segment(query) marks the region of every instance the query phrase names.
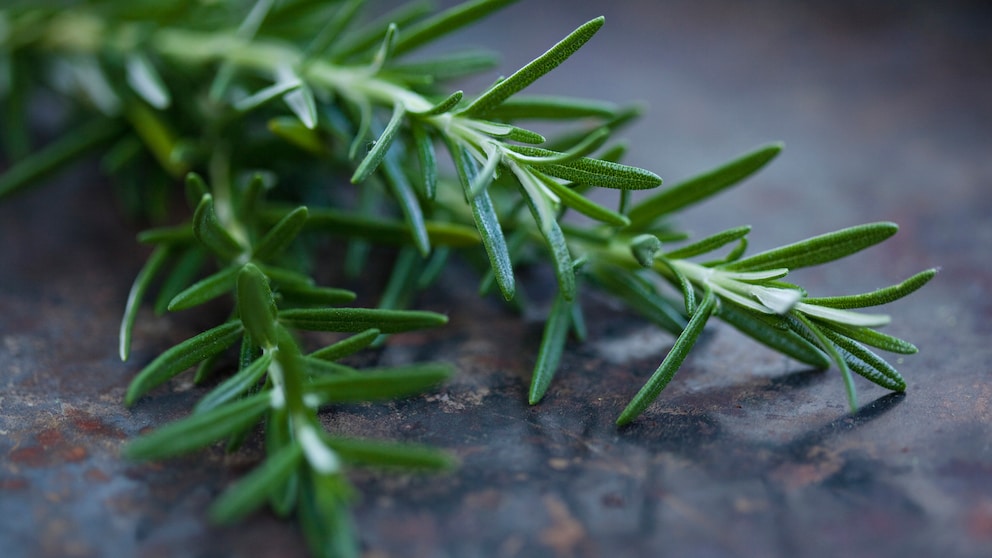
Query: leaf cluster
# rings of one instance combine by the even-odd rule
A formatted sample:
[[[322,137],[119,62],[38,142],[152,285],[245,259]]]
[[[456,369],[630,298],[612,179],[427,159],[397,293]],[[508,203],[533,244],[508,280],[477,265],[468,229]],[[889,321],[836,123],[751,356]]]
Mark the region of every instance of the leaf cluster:
[[[362,465],[443,469],[452,463],[445,454],[422,446],[345,438],[323,431],[317,412],[335,404],[405,397],[432,388],[450,375],[450,368],[435,363],[359,371],[337,361],[387,342],[388,335],[444,324],[445,316],[407,309],[457,255],[480,268],[479,293],[498,292],[514,309],[533,304],[516,274],[519,267],[544,261],[556,279],[527,399],[536,405],[549,391],[571,337],[587,337],[580,289],[598,288],[674,336],[674,346],[616,420],[621,425],[633,421],[651,405],[683,364],[711,317],[718,317],[766,346],[813,367],[840,369],[852,409],[857,405],[852,372],[890,390],[905,390],[904,378],[872,349],[905,354],[917,352],[913,344],[878,331],[890,318],[855,310],[892,302],[920,288],[937,273],[929,269],[893,286],[858,295],[819,298],[784,280],[791,269],[826,264],[875,245],[897,232],[894,223],[875,223],[844,229],[747,256],[749,225],[693,240],[671,221],[678,212],[743,182],[775,158],[783,145],[767,144],[711,170],[635,200],[634,191],[656,189],[662,180],[651,171],[621,163],[626,148],[615,136],[640,110],[589,99],[527,94],[526,88],[579,52],[604,25],[603,17],[587,21],[526,65],[474,95],[453,87],[452,80],[494,68],[496,56],[478,50],[425,55],[419,49],[513,2],[504,0],[472,0],[438,13],[418,0],[371,20],[362,17],[363,1],[262,0],[234,2],[98,1],[15,3],[0,9],[0,86],[5,124],[0,141],[12,165],[0,177],[0,199],[14,195],[82,157],[98,152],[126,207],[143,217],[166,217],[175,184],[184,182],[188,221],[149,230],[138,237],[153,250],[131,288],[122,320],[119,351],[127,360],[142,303],[148,299],[157,312],[179,311],[217,300],[231,300],[231,311],[219,324],[163,352],[140,370],[126,393],[128,406],[195,366],[195,382],[212,386],[188,417],[136,440],[127,451],[134,458],[160,459],[225,441],[232,450],[262,424],[267,458],[216,502],[210,514],[219,521],[232,521],[267,503],[280,515],[295,514],[316,555],[356,556],[357,545],[346,510],[352,494],[345,475],[348,467]],[[343,244],[346,256],[336,266],[352,277],[362,276],[374,245],[397,246],[393,268],[376,308],[351,307],[355,293],[317,284],[306,270],[321,255],[311,240],[318,235]],[[59,137],[37,148],[25,115],[43,89],[61,94],[70,108]],[[347,337],[306,353],[297,331],[339,332]],[[237,354],[235,371],[223,380],[211,379],[228,352]],[[549,138],[532,128],[549,120],[564,130]],[[615,207],[590,194],[598,187],[616,193]]]

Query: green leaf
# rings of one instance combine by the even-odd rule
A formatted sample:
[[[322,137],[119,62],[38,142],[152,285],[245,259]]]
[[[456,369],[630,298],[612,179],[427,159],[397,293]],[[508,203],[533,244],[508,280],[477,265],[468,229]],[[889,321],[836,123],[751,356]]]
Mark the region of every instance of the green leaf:
[[[163,80],[145,55],[139,52],[132,52],[125,59],[126,80],[133,90],[154,108],[161,110],[168,108],[171,103],[171,96]]]
[[[364,238],[377,242],[404,245],[414,241],[413,232],[402,222],[381,218],[372,218],[332,209],[312,208],[306,225],[306,229],[319,230],[329,233]],[[443,245],[455,247],[465,247],[477,245],[480,238],[473,229],[458,224],[438,221],[426,221],[425,226],[430,243],[434,245]]]
[[[612,226],[623,227],[629,224],[627,217],[599,205],[567,186],[534,170],[533,174],[537,177],[554,193],[558,196],[563,204],[587,216]]]
[[[863,250],[885,240],[897,232],[898,225],[888,222],[879,222],[851,227],[811,238],[792,244],[764,252],[725,265],[721,268],[730,271],[755,271],[782,268],[792,269],[817,265],[835,260]]]
[[[694,287],[687,277],[679,270],[677,266],[672,265],[671,261],[665,258],[658,258],[655,265],[667,270],[673,279],[672,283],[683,292],[684,306],[687,315],[691,315],[695,312],[696,303]]]
[[[413,79],[426,77],[436,82],[447,81],[494,68],[498,65],[499,58],[491,52],[468,49],[464,49],[452,53],[429,57],[421,60],[401,63],[394,63],[389,66],[388,73],[401,79]]]
[[[195,283],[174,296],[166,307],[170,311],[178,311],[194,307],[214,299],[233,290],[239,270],[237,266],[229,266]]]
[[[498,106],[506,100],[558,66],[578,50],[601,28],[605,21],[604,17],[599,17],[582,25],[546,52],[510,76],[490,88],[458,114],[462,116],[472,118],[483,116]]]
[[[305,127],[310,130],[314,130],[317,126],[318,116],[314,95],[312,91],[305,83],[301,83],[300,87],[291,89],[284,94],[282,98],[286,104]]]
[[[269,405],[270,394],[265,392],[214,409],[208,412],[193,415],[169,424],[136,439],[126,446],[124,453],[129,459],[150,460],[176,456],[197,450],[223,438],[228,435],[256,422]]]
[[[243,255],[244,250],[238,241],[234,239],[218,218],[214,208],[213,197],[209,194],[204,194],[193,216],[193,233],[201,243],[221,258],[230,261],[238,258]]]
[[[377,74],[391,57],[395,46],[397,31],[397,25],[394,23],[390,23],[387,28],[385,35],[378,50],[373,58],[370,69],[371,73]]]
[[[277,344],[276,318],[278,311],[266,275],[254,265],[250,263],[242,267],[237,278],[237,289],[238,311],[240,319],[254,344],[264,349],[273,349]]]
[[[372,328],[377,328],[383,333],[395,333],[438,326],[446,324],[448,319],[445,315],[424,311],[410,311],[379,309],[351,308],[321,308],[319,309],[287,309],[279,312],[279,319],[287,327],[312,331],[360,332]]]
[[[848,362],[840,348],[826,335],[825,331],[805,316],[798,312],[792,312],[787,317],[793,330],[820,346],[839,368],[843,379],[850,412],[854,413],[858,410],[857,392]]]
[[[313,352],[308,355],[310,357],[330,361],[337,360],[356,353],[372,344],[381,333],[380,329],[374,328],[370,328],[338,342]]]
[[[375,170],[381,164],[401,127],[406,110],[401,102],[394,105],[392,116],[381,134],[355,171],[351,178],[352,184],[358,184],[365,181]]]
[[[902,339],[889,335],[867,327],[855,327],[834,323],[830,323],[827,327],[851,339],[882,350],[899,354],[914,354],[918,352],[917,347],[911,343]]]
[[[468,199],[473,199],[490,186],[494,179],[497,168],[502,160],[502,155],[500,149],[495,146],[491,146],[486,152],[487,159],[484,165],[478,171],[472,179],[467,192]]]
[[[686,323],[685,319],[668,300],[659,295],[652,285],[631,272],[618,267],[596,265],[590,269],[596,282],[605,289],[625,302],[628,307],[669,332],[678,335],[683,331]]]
[[[460,90],[453,93],[426,111],[411,111],[411,114],[422,117],[437,116],[448,112],[456,107],[463,97],[463,91]]]
[[[531,405],[537,404],[545,394],[559,365],[561,356],[564,348],[571,320],[572,304],[559,293],[555,297],[546,322],[530,385],[528,400]]]
[[[845,359],[853,371],[876,384],[891,390],[901,392],[905,390],[906,384],[900,373],[883,359],[860,344],[828,328],[823,328],[822,332],[842,350],[842,355],[848,355]]]
[[[574,120],[584,118],[612,118],[619,112],[617,106],[608,102],[557,96],[527,96],[517,95],[507,100],[487,113],[487,117],[508,121],[527,119],[565,120]]]
[[[349,28],[365,1],[366,0],[350,0],[333,10],[331,17],[307,46],[303,54],[304,60],[309,61],[318,59],[337,41],[341,39],[342,32]]]
[[[265,375],[273,359],[271,352],[265,352],[257,359],[217,386],[202,398],[193,409],[193,414],[208,412],[237,398],[258,384],[259,380]]]
[[[170,270],[163,279],[154,306],[155,314],[160,315],[167,311],[168,305],[174,297],[192,283],[198,275],[206,258],[206,252],[197,246],[193,246],[182,251],[176,260],[172,265]]]
[[[434,200],[436,197],[438,176],[435,146],[425,125],[413,120],[410,124],[412,136],[416,149],[421,171],[421,175],[424,191],[424,197],[429,200]]]
[[[305,225],[308,215],[308,210],[306,206],[300,206],[289,213],[267,232],[265,236],[254,246],[252,257],[261,260],[268,260],[273,258],[283,251],[297,236]]]
[[[386,442],[363,439],[339,437],[328,437],[326,441],[331,448],[345,461],[353,464],[380,467],[413,468],[431,470],[446,470],[454,467],[457,461],[443,451],[427,446],[417,444]]]
[[[738,330],[759,342],[777,351],[802,363],[808,364],[819,369],[829,368],[831,361],[821,350],[807,340],[790,329],[776,327],[770,324],[760,317],[732,303],[724,301],[719,308],[718,317]]]
[[[119,354],[122,361],[126,361],[129,356],[133,329],[141,302],[151,283],[172,253],[168,247],[159,247],[151,255],[134,280],[127,299],[119,333]]]
[[[937,273],[938,269],[930,269],[918,273],[898,284],[883,288],[867,293],[843,296],[814,298],[806,298],[802,302],[833,308],[844,309],[861,308],[886,304],[907,296],[929,282]]]
[[[399,153],[391,152],[386,154],[383,165],[384,176],[394,198],[399,205],[406,224],[410,231],[414,244],[422,256],[426,257],[430,252],[430,235],[428,231],[423,212],[416,194],[405,173]]]
[[[394,399],[419,394],[440,384],[448,379],[453,373],[452,367],[444,364],[418,364],[391,368],[361,370],[361,374],[353,374],[322,376],[313,380],[309,387],[310,391],[318,396],[322,404],[341,403],[355,403],[374,400]]]
[[[88,152],[101,146],[117,136],[121,130],[120,122],[99,118],[61,134],[59,138],[16,163],[0,176],[0,201],[41,180],[80,158]]]
[[[205,359],[224,350],[240,338],[243,328],[239,321],[232,321],[213,328],[182,342],[162,353],[142,370],[131,383],[125,397],[125,404],[131,406],[145,393]]]
[[[306,306],[329,305],[338,305],[350,302],[356,299],[357,295],[352,291],[344,289],[293,284],[288,285],[281,285],[277,288],[279,293],[286,302]]]
[[[278,81],[270,86],[264,88],[249,96],[239,100],[233,104],[233,108],[240,112],[246,112],[254,109],[303,86],[302,81],[296,80]]]
[[[277,117],[269,120],[267,126],[270,132],[296,146],[315,155],[320,155],[324,153],[325,149],[324,143],[319,133],[315,130],[308,128],[296,118],[288,117]]]
[[[448,148],[452,156],[464,192],[472,211],[473,219],[486,252],[499,289],[505,300],[512,300],[515,293],[515,284],[512,263],[500,222],[496,211],[488,192],[484,191],[473,197],[469,195],[472,183],[478,171],[474,160],[465,149],[450,141]]]
[[[220,523],[230,523],[240,520],[265,503],[269,496],[293,475],[302,461],[303,454],[299,444],[289,444],[273,455],[269,456],[263,463],[228,489],[210,506],[209,515],[211,520]]]
[[[704,254],[718,249],[732,242],[737,241],[745,237],[751,230],[751,226],[742,226],[725,230],[690,244],[665,253],[664,256],[669,259],[684,259]]]
[[[333,60],[341,60],[361,54],[371,56],[370,50],[381,42],[382,38],[392,23],[404,30],[403,35],[408,34],[409,25],[415,25],[416,20],[420,19],[434,11],[434,4],[429,0],[406,1],[397,8],[385,13],[374,21],[362,26],[357,26],[353,23],[344,28],[344,32],[338,36],[331,38],[329,58]],[[394,44],[393,55],[399,55]]]
[[[659,367],[633,398],[618,418],[616,424],[620,427],[631,422],[645,410],[658,396],[674,376],[692,348],[703,330],[706,323],[716,307],[716,297],[711,291],[707,291],[692,317]]]
[[[393,49],[394,55],[398,56],[447,34],[451,33],[488,15],[503,7],[515,2],[517,0],[475,0],[459,4],[423,21],[404,28],[403,34],[397,42]]]
[[[597,186],[618,189],[630,189],[637,190],[654,188],[662,183],[662,179],[650,171],[609,161],[585,157],[569,158],[562,162],[562,153],[532,146],[507,145],[512,152],[531,157],[527,163],[545,174],[584,185]],[[546,162],[539,162],[538,158],[543,158]]]
[[[656,236],[649,234],[643,234],[637,236],[632,239],[630,245],[632,254],[639,264],[643,267],[648,268],[652,268],[655,260],[662,248],[662,243]]]
[[[645,230],[660,217],[671,213],[712,196],[740,182],[764,166],[780,152],[783,146],[780,142],[764,146],[712,170],[678,183],[657,194],[642,201],[632,208],[629,214],[633,230]]]

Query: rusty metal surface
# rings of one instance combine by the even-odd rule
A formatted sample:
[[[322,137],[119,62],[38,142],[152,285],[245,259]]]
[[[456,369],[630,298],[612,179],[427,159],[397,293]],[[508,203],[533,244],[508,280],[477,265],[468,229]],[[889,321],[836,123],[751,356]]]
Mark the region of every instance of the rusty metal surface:
[[[754,224],[756,249],[864,221],[893,219],[904,227],[893,240],[829,271],[803,274],[802,282],[818,293],[871,289],[937,264],[943,270],[925,290],[889,309],[896,319],[890,332],[916,342],[922,353],[895,361],[910,385],[903,397],[860,383],[863,410],[848,416],[838,374],[805,370],[719,325],[712,327],[660,400],[632,428],[614,429],[614,418],[673,341],[595,295],[584,300],[592,328],[589,343],[569,345],[560,374],[540,407],[525,405],[526,382],[541,328],[474,294],[474,280],[458,270],[419,304],[451,315],[451,324],[442,331],[400,336],[368,359],[387,364],[434,358],[454,362],[460,374],[438,393],[391,404],[348,407],[325,415],[329,429],[439,444],[463,459],[461,469],[439,478],[360,472],[353,477],[364,497],[354,510],[367,556],[714,556],[912,556],[979,557],[992,555],[992,303],[992,190],[992,43],[989,12],[977,4],[955,10],[842,3],[819,9],[781,2],[624,3],[620,6],[574,8],[572,14],[526,18],[514,7],[471,38],[496,44],[495,34],[512,23],[521,40],[508,46],[507,66],[520,62],[586,18],[605,11],[609,23],[584,56],[552,75],[545,89],[651,103],[644,122],[631,130],[634,163],[652,168],[671,182],[772,138],[785,140],[788,148],[769,170],[739,190],[682,218],[699,233],[746,223]],[[202,391],[181,378],[129,410],[120,405],[128,379],[156,353],[210,323],[211,316],[140,317],[133,362],[123,366],[114,356],[119,315],[131,278],[144,256],[102,180],[83,170],[0,206],[0,554],[7,556],[292,556],[305,552],[296,528],[263,512],[232,528],[213,527],[203,517],[211,499],[258,460],[257,446],[229,456],[216,449],[164,463],[136,464],[120,459],[121,444],[145,429],[184,415]],[[542,274],[524,279],[536,296],[548,287]],[[589,83],[589,67],[601,68],[605,74]]]

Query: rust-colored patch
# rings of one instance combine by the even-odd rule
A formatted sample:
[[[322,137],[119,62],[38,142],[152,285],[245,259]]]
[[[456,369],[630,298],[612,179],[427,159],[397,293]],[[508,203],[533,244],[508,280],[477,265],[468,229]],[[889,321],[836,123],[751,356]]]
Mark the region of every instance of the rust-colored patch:
[[[86,470],[84,474],[84,478],[88,481],[95,482],[106,482],[110,480],[110,476],[103,471],[99,469],[95,468],[91,468]]]
[[[36,434],[36,439],[40,445],[47,448],[57,444],[63,440],[61,432],[56,428],[48,428]]]
[[[68,462],[78,462],[84,460],[88,454],[85,448],[81,446],[76,446],[67,448],[61,452],[61,455],[64,460]]]
[[[34,445],[15,449],[8,454],[10,462],[31,467],[37,467],[41,466],[45,463],[46,451],[40,446]]]
[[[992,540],[992,501],[984,500],[975,505],[968,513],[967,520],[967,528],[969,533],[977,539],[984,540]]]
[[[540,541],[554,550],[556,556],[575,556],[587,536],[585,528],[571,513],[565,503],[559,498],[553,495],[548,495],[543,500],[551,520],[551,525],[540,532]]]
[[[29,487],[29,482],[24,477],[12,477],[8,478],[0,479],[0,490],[7,491],[12,491],[23,490]]]
[[[110,425],[98,418],[82,411],[76,410],[70,410],[66,413],[74,428],[80,433],[118,439],[123,439],[126,437],[125,433],[118,428]]]

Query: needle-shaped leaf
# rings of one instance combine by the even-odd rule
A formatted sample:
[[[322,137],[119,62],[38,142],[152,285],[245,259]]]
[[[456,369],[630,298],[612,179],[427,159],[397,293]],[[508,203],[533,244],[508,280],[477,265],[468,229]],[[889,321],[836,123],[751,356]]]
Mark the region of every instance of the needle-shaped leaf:
[[[303,53],[303,58],[308,61],[319,58],[329,49],[334,42],[341,39],[342,32],[353,22],[359,10],[366,0],[349,0],[342,5],[335,8],[331,17],[307,46]]]
[[[836,344],[846,355],[845,359],[853,371],[875,383],[881,386],[894,391],[904,391],[906,387],[905,381],[898,371],[873,352],[856,342],[828,328],[822,328],[824,335]]]
[[[486,252],[498,287],[505,300],[513,300],[515,292],[515,283],[511,258],[497,213],[488,192],[484,191],[474,197],[469,196],[471,185],[478,171],[475,161],[467,151],[453,142],[448,142],[448,149],[454,161],[459,180],[472,211],[473,219]]]
[[[443,451],[427,446],[416,444],[389,442],[353,438],[335,437],[327,437],[327,444],[345,461],[353,464],[377,467],[396,467],[432,470],[442,470],[449,469],[456,465],[457,461]]]
[[[720,305],[718,317],[738,330],[765,345],[800,362],[811,365],[819,369],[825,369],[830,367],[831,360],[817,347],[790,329],[774,327],[757,315],[732,303],[725,302]]]
[[[5,198],[39,181],[76,160],[91,150],[97,148],[117,136],[121,129],[120,122],[99,118],[63,133],[61,137],[16,163],[0,176],[0,201]]]
[[[683,295],[685,311],[687,315],[691,315],[695,312],[696,302],[695,291],[693,285],[682,271],[667,258],[658,258],[655,264],[668,271],[673,279],[672,283],[680,289]]]
[[[213,197],[209,194],[204,194],[193,216],[193,233],[200,242],[218,256],[226,260],[233,260],[241,256],[244,250],[238,241],[233,238],[226,227],[219,220],[214,207]]]
[[[178,311],[194,307],[212,300],[233,290],[239,270],[237,266],[229,266],[195,283],[174,296],[167,306],[168,311]]]
[[[373,58],[370,68],[370,72],[374,74],[378,73],[391,57],[395,46],[397,31],[397,25],[394,23],[390,23],[378,50]]]
[[[353,184],[364,182],[376,169],[381,164],[401,127],[405,113],[405,107],[400,103],[396,103],[393,108],[392,116],[380,135],[365,157],[356,169],[351,178]]]
[[[251,95],[235,102],[233,106],[237,111],[246,112],[256,108],[268,102],[299,88],[303,85],[302,81],[296,80],[288,80],[286,81],[280,81],[262,89]]]
[[[312,331],[360,332],[372,328],[377,328],[383,333],[395,333],[444,325],[447,321],[447,316],[433,312],[355,308],[323,308],[319,309],[287,309],[279,312],[279,320],[287,327]]]
[[[474,0],[459,4],[425,20],[404,28],[404,32],[394,47],[394,54],[397,56],[459,29],[480,19],[516,1],[517,0]]]
[[[725,230],[685,246],[676,249],[666,253],[665,257],[671,259],[684,259],[704,254],[718,249],[732,242],[737,241],[745,237],[751,230],[751,226],[742,226]]]
[[[539,156],[517,155],[510,155],[518,160],[540,166],[552,164],[561,165],[583,157],[593,152],[603,145],[611,133],[607,127],[599,127],[584,137],[564,152],[556,152],[539,148],[534,148],[543,154]],[[544,137],[540,140],[532,143],[543,143]],[[513,146],[510,151],[514,151]]]
[[[341,305],[355,300],[358,296],[353,291],[337,288],[301,285],[297,284],[279,285],[278,291],[284,301],[293,304],[308,306]]]
[[[410,62],[395,62],[389,67],[388,71],[391,76],[396,76],[401,79],[413,79],[426,77],[434,81],[444,81],[475,74],[479,72],[492,69],[498,65],[499,58],[489,51],[465,49],[448,54],[444,54]]]
[[[781,143],[767,145],[746,154],[722,166],[678,183],[653,196],[643,200],[630,210],[629,216],[634,230],[644,230],[660,217],[678,210],[712,196],[742,181],[772,160],[783,149]]]
[[[273,360],[271,352],[265,352],[260,357],[244,368],[218,385],[200,400],[193,409],[194,415],[210,411],[237,398],[255,386],[265,374]]]
[[[313,352],[308,355],[310,357],[329,361],[333,361],[356,353],[372,344],[381,333],[380,329],[370,328],[333,344]]]
[[[552,192],[558,196],[563,204],[589,217],[612,226],[623,227],[629,224],[627,217],[597,204],[568,186],[544,175],[537,170],[532,173],[541,180]]]
[[[270,393],[261,393],[216,408],[210,411],[193,415],[167,425],[134,440],[125,447],[125,455],[132,459],[148,460],[159,459],[181,455],[204,447],[256,422],[269,405]]]
[[[593,266],[591,270],[595,281],[605,289],[625,302],[628,307],[669,332],[677,335],[682,332],[686,324],[686,320],[673,304],[663,297],[648,283],[627,270],[612,266]]]
[[[308,210],[306,206],[300,206],[290,212],[271,228],[254,247],[252,257],[261,260],[268,260],[274,257],[284,250],[296,237],[305,225],[308,215]]]
[[[662,183],[662,179],[650,171],[609,161],[584,157],[562,159],[562,153],[537,147],[512,145],[507,147],[512,151],[529,157],[528,162],[543,173],[579,184],[618,189],[631,189],[635,190],[655,188]],[[546,162],[541,162],[542,157]]]
[[[555,297],[545,324],[541,342],[533,372],[529,390],[528,400],[531,405],[537,404],[544,396],[558,368],[565,344],[571,321],[572,304],[559,293]]]
[[[857,392],[845,354],[826,334],[820,327],[805,316],[797,312],[793,312],[788,317],[792,329],[802,336],[818,345],[831,359],[837,366],[841,373],[844,384],[850,412],[855,413],[858,408]]]
[[[487,116],[494,119],[510,121],[524,119],[569,120],[584,118],[610,118],[616,115],[619,107],[611,103],[601,101],[557,96],[527,96],[517,95],[512,97],[488,112]]]
[[[813,266],[832,261],[860,251],[885,240],[897,232],[898,226],[888,221],[856,226],[817,236],[798,242],[747,257],[725,265],[722,269],[738,271],[750,271],[783,268],[792,269]]]
[[[192,246],[183,250],[171,265],[170,269],[163,278],[154,305],[154,310],[157,315],[165,314],[172,299],[195,281],[207,257],[205,251],[196,246]]]
[[[833,308],[844,309],[861,308],[886,304],[907,296],[924,285],[936,275],[938,269],[930,269],[918,273],[898,284],[886,287],[867,293],[853,295],[830,297],[811,298],[803,299],[806,303]]]
[[[578,50],[602,27],[606,19],[599,17],[582,25],[546,52],[510,76],[490,88],[458,114],[473,118],[486,115],[490,111],[497,107],[506,100],[558,66]]]
[[[632,399],[617,419],[616,424],[622,426],[631,422],[645,410],[657,397],[675,375],[702,332],[707,321],[714,311],[716,304],[716,297],[711,291],[707,291],[692,317],[661,364],[645,384]]]
[[[294,474],[302,461],[303,455],[302,450],[298,444],[289,444],[274,454],[269,456],[263,463],[224,492],[210,507],[209,515],[212,520],[219,523],[230,523],[241,519],[265,503],[272,493]]]
[[[886,351],[899,354],[914,354],[918,352],[918,348],[914,344],[894,336],[889,335],[867,327],[858,327],[846,326],[841,324],[831,323],[829,328],[855,341]]]
[[[543,190],[542,183],[538,177],[528,170],[516,164],[512,164],[511,169],[518,179],[521,192],[540,233],[544,239],[553,263],[559,290],[562,296],[569,301],[574,299],[576,292],[576,284],[573,261],[565,238],[550,202]]]
[[[318,115],[314,95],[310,88],[305,84],[301,83],[300,87],[291,89],[283,95],[283,100],[295,115],[306,128],[311,130],[315,129],[317,125]]]
[[[371,56],[370,50],[381,43],[383,37],[390,25],[394,24],[405,31],[402,35],[406,35],[410,26],[434,10],[434,4],[429,0],[414,0],[402,3],[398,8],[385,13],[373,21],[363,25],[350,25],[338,36],[330,38],[329,57],[333,60],[341,60],[361,54]],[[393,53],[398,54],[394,44]]]
[[[437,191],[438,173],[435,146],[426,126],[415,120],[410,123],[412,139],[413,139],[419,161],[424,192],[424,197],[429,200],[435,200]]]
[[[322,404],[339,403],[350,403],[373,400],[393,399],[417,394],[436,386],[448,379],[454,371],[450,366],[442,364],[418,364],[391,368],[364,370],[358,374],[324,376],[313,380],[309,387],[312,393],[317,395]]]
[[[274,348],[277,344],[276,318],[278,311],[269,284],[269,278],[257,267],[250,263],[242,267],[237,277],[237,289],[238,311],[240,319],[254,344],[264,349]]]
[[[426,257],[430,252],[430,236],[419,200],[404,170],[400,155],[395,152],[390,152],[385,155],[383,162],[383,173],[392,194],[399,206],[412,236],[414,244],[422,256]]]
[[[158,247],[151,255],[146,263],[138,273],[133,283],[128,296],[119,332],[119,355],[122,361],[126,361],[129,356],[133,329],[141,302],[151,283],[171,255],[170,249],[166,247]]]
[[[456,107],[463,97],[463,91],[458,90],[436,104],[428,110],[418,112],[416,111],[411,111],[411,114],[416,116],[427,117],[440,115],[448,112]]]
[[[332,209],[312,208],[305,228],[329,233],[361,238],[389,244],[407,244],[413,241],[413,232],[403,222],[382,218],[372,218]],[[430,244],[457,247],[466,247],[476,245],[481,241],[475,230],[458,224],[439,221],[426,221],[425,226]]]
[[[142,52],[133,52],[126,57],[125,66],[127,82],[135,92],[156,109],[163,110],[169,107],[171,103],[171,96],[164,82],[152,64]]]
[[[497,168],[502,160],[502,155],[500,149],[496,146],[487,146],[486,152],[487,158],[486,162],[478,171],[472,179],[467,193],[468,199],[473,199],[488,188],[492,182],[495,176]]]
[[[145,393],[198,363],[226,349],[239,339],[243,330],[240,321],[232,321],[213,328],[180,343],[164,352],[139,372],[129,386],[125,398],[125,404],[129,406],[133,404]]]

